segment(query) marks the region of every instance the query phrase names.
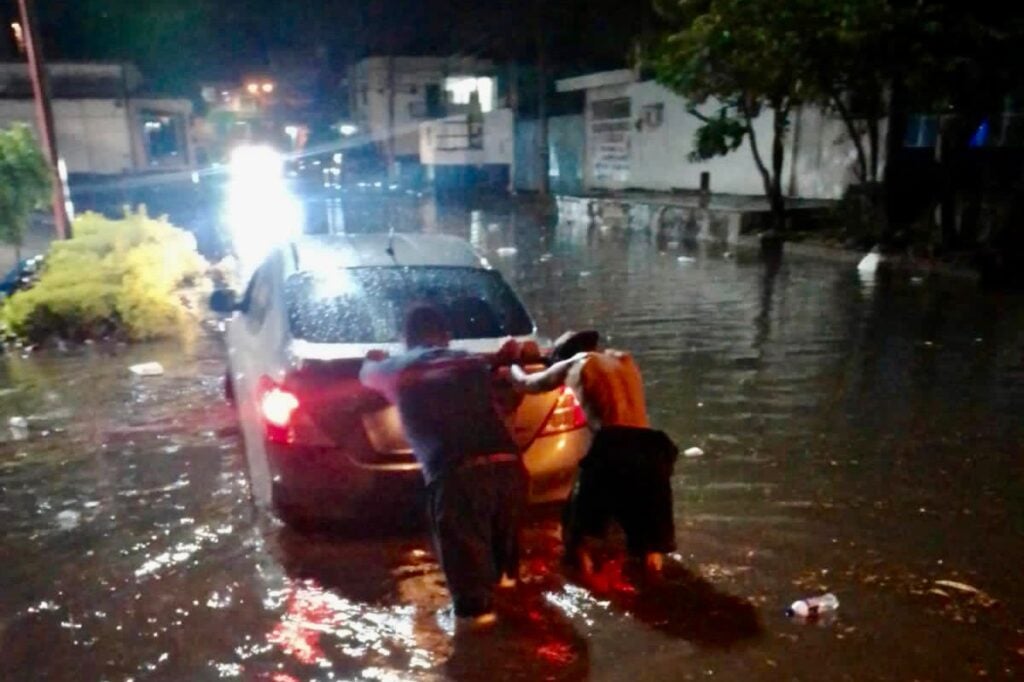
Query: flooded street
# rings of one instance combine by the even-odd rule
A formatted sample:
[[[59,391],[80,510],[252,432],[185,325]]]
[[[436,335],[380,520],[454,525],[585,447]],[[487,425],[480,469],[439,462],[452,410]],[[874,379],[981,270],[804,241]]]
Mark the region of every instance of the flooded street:
[[[686,251],[653,237],[540,224],[526,213],[409,204],[380,213],[367,198],[350,207],[328,206],[326,224],[356,231],[377,227],[454,233],[479,246],[517,289],[545,336],[589,326],[602,330],[612,346],[634,351],[646,378],[652,419],[684,448],[701,447],[704,456],[679,459],[674,480],[678,552],[658,586],[611,574],[613,590],[596,596],[566,580],[559,565],[556,515],[539,511],[527,530],[523,586],[502,598],[502,622],[492,635],[454,638],[442,577],[422,531],[372,527],[351,536],[301,535],[257,514],[250,503],[237,423],[221,392],[224,363],[218,339],[203,334],[187,347],[170,344],[5,356],[0,365],[0,418],[27,417],[29,432],[6,432],[0,455],[0,680],[561,680],[903,680],[1020,679],[1024,669],[1024,298],[979,293],[971,283],[895,275],[864,283],[850,265],[792,259],[771,266],[753,252]],[[810,625],[788,621],[782,610],[796,598],[833,591],[842,603],[834,619]],[[153,359],[167,367],[162,377],[134,378],[126,367]]]

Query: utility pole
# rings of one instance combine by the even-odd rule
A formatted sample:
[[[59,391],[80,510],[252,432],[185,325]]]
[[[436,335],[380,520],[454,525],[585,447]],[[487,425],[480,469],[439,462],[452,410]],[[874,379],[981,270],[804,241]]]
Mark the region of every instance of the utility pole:
[[[389,41],[389,50],[387,60],[387,110],[388,118],[386,154],[388,167],[387,172],[389,180],[393,181],[397,178],[396,167],[396,153],[395,124],[396,112],[395,108],[396,102],[396,83],[394,47],[393,41]]]
[[[52,190],[52,208],[55,225],[56,234],[59,239],[67,239],[71,236],[65,201],[63,179],[60,172],[46,70],[41,48],[38,42],[30,0],[18,0],[19,9],[30,78],[33,89],[35,104],[35,110],[41,145],[50,166]]]
[[[539,184],[539,194],[546,197],[549,193],[549,167],[547,94],[548,80],[546,35],[547,31],[546,16],[543,11],[545,7],[543,0],[534,0],[533,6],[534,12],[534,26],[536,46],[537,88],[537,149],[540,173]]]

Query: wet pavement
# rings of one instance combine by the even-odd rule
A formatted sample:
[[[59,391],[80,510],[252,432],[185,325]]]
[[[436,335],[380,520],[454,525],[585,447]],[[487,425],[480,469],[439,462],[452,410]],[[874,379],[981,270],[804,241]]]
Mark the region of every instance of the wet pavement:
[[[223,359],[213,336],[183,346],[98,347],[4,358],[0,367],[0,417],[26,416],[28,435],[13,430],[0,447],[0,680],[435,680],[887,679],[906,680],[1015,679],[1024,673],[1024,419],[1024,299],[979,293],[964,283],[894,277],[865,283],[850,266],[792,259],[772,266],[753,253],[689,252],[647,236],[541,225],[526,212],[448,208],[408,201],[381,212],[365,197],[328,220],[354,231],[382,225],[459,234],[481,247],[521,293],[545,334],[592,325],[636,354],[647,379],[652,418],[685,448],[700,446],[704,456],[680,459],[674,480],[679,549],[660,584],[644,584],[612,556],[603,593],[589,592],[566,578],[558,564],[555,517],[538,511],[528,530],[523,586],[502,598],[502,624],[488,636],[453,637],[441,575],[421,531],[373,526],[341,535],[300,535],[256,514],[249,502],[237,427],[220,394]],[[793,599],[829,590],[841,599],[836,617],[820,623],[789,622],[781,612]],[[168,370],[163,377],[134,378],[128,365],[158,359]]]

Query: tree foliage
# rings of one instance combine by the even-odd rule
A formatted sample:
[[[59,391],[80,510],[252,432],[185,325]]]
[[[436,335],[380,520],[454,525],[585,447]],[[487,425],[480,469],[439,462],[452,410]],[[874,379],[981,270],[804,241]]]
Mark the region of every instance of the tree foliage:
[[[5,130],[0,130],[0,240],[17,247],[21,246],[30,216],[32,211],[44,204],[49,197],[51,184],[49,167],[28,126],[16,125]]]
[[[785,207],[782,183],[785,138],[792,110],[813,95],[802,48],[807,17],[818,0],[789,0],[783,3],[771,0],[661,0],[659,8],[671,28],[655,45],[652,62],[657,80],[685,97],[694,107],[690,110],[704,122],[695,135],[696,156],[704,158],[731,152],[748,139],[777,227],[783,226]],[[766,159],[759,146],[754,121],[765,108],[772,111],[771,151]],[[700,107],[713,99],[719,111],[711,116],[701,113]]]
[[[16,293],[3,304],[2,318],[7,329],[16,336],[37,342],[52,336],[73,340],[79,340],[114,335],[134,340],[145,340],[173,336],[189,329],[192,314],[182,299],[182,287],[196,281],[208,266],[198,254],[193,236],[161,219],[152,219],[142,210],[115,221],[94,213],[86,213],[75,220],[72,239],[54,243],[47,256],[45,268],[39,280],[32,288]]]

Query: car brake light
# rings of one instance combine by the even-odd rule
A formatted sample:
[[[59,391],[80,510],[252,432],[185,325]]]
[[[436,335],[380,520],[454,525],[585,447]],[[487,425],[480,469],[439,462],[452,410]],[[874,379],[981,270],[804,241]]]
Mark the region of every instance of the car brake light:
[[[300,405],[299,399],[292,393],[273,383],[270,379],[265,377],[261,383],[261,389],[259,397],[259,404],[260,414],[265,423],[267,438],[273,442],[291,442],[293,436],[291,427],[293,415]]]
[[[542,437],[579,429],[585,427],[587,423],[586,417],[573,391],[568,386],[563,386],[553,408],[546,421],[545,425],[540,434]]]

